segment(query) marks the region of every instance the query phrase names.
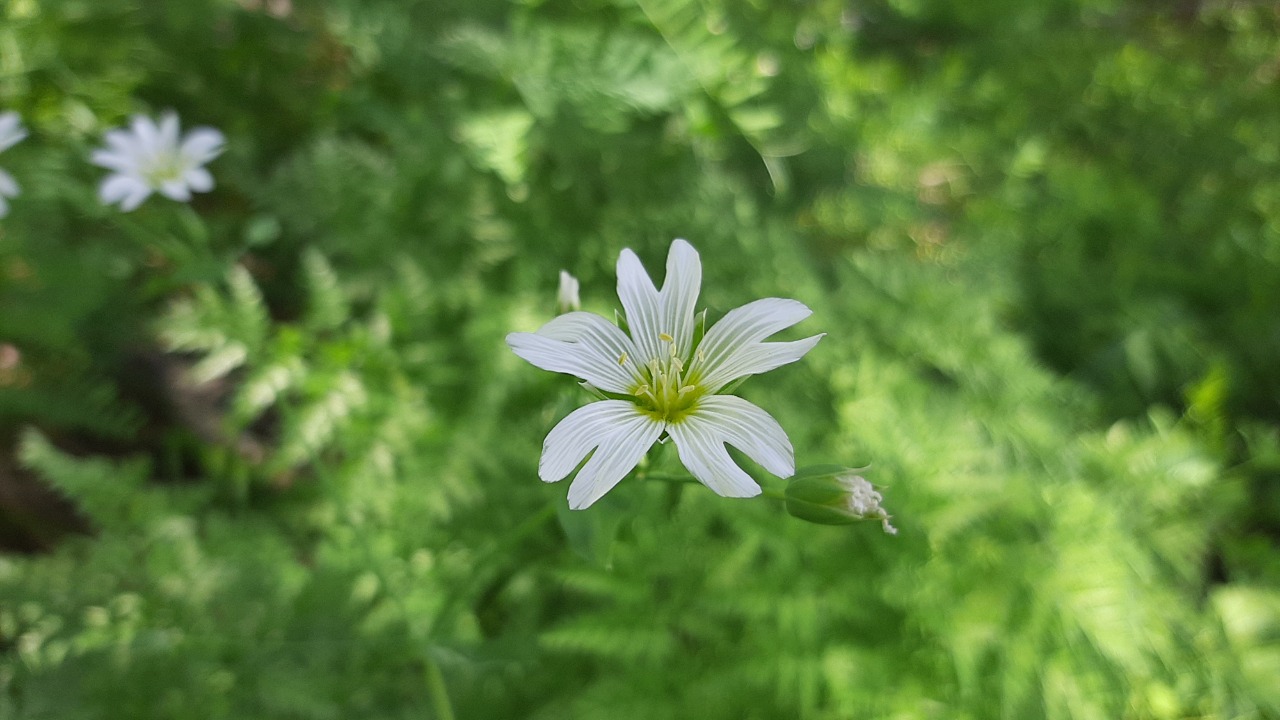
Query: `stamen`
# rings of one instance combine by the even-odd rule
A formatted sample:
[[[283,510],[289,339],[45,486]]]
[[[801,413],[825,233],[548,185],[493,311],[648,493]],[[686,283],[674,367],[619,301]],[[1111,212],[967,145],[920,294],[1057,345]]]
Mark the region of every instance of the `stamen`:
[[[658,333],[658,338],[668,344],[666,353],[658,352],[656,357],[646,357],[640,365],[640,382],[632,393],[640,405],[658,417],[668,420],[676,419],[686,412],[701,392],[697,383],[686,377],[690,364],[701,360],[704,354],[699,350],[691,360],[685,360],[671,333]],[[623,353],[618,362],[625,364],[627,356]]]
[[[619,355],[618,362],[621,365],[625,365],[628,358],[627,354],[624,352]]]

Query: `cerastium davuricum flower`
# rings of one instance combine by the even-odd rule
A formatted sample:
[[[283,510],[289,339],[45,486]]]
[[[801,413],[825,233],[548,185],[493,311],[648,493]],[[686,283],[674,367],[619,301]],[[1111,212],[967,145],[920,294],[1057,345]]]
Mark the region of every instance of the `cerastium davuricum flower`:
[[[675,442],[681,462],[697,480],[724,497],[752,497],[762,492],[758,484],[731,459],[725,444],[732,445],[770,472],[784,478],[794,474],[794,453],[788,437],[774,418],[757,406],[725,391],[734,381],[799,360],[823,335],[787,342],[762,342],[767,338],[811,315],[809,308],[793,299],[765,298],[732,310],[704,333],[694,310],[701,284],[700,256],[688,242],[678,239],[670,246],[663,288],[658,290],[632,250],[623,250],[617,264],[618,291],[629,333],[596,314],[577,311],[560,315],[533,333],[509,333],[506,341],[516,354],[541,369],[575,375],[602,398],[570,413],[546,437],[539,466],[540,479],[550,483],[563,479],[591,453],[569,488],[568,501],[573,509],[587,508],[624,478],[664,434]]]
[[[129,129],[110,130],[105,136],[107,146],[92,153],[92,163],[114,171],[104,179],[99,190],[100,199],[106,204],[119,204],[121,210],[129,212],[135,209],[155,191],[178,202],[189,202],[192,192],[207,192],[214,187],[213,177],[204,166],[223,152],[225,139],[220,131],[207,127],[196,127],[180,138],[178,117],[171,111],[162,115],[158,124],[148,117],[139,115],[133,117]]]

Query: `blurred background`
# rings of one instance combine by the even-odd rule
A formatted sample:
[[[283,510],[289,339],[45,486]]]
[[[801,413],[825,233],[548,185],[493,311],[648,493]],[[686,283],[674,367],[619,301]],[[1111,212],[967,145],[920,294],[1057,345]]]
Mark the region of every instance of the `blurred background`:
[[[189,0],[0,0],[0,110],[19,111],[31,135],[0,158],[23,189],[0,224],[0,719],[285,718],[1280,718],[1280,5],[1242,0]],[[804,524],[773,500],[727,501],[700,487],[627,480],[588,512],[569,513],[563,485],[539,483],[535,468],[546,430],[588,397],[569,378],[535,370],[505,348],[506,332],[533,329],[554,316],[558,270],[580,277],[584,308],[613,317],[616,255],[630,246],[656,275],[672,237],[687,237],[701,253],[711,317],[757,297],[796,297],[815,311],[792,335],[828,334],[803,361],[745,383],[739,393],[770,411],[789,432],[800,464],[866,465],[900,531]],[[185,205],[157,196],[127,216],[96,199],[102,171],[86,161],[107,129],[168,110],[227,135],[227,151],[209,165],[218,187]]]

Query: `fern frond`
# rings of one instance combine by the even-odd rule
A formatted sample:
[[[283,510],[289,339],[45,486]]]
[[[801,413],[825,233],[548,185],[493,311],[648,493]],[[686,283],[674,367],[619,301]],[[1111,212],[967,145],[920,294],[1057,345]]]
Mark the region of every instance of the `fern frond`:
[[[308,370],[302,360],[296,357],[286,357],[273,364],[250,370],[242,382],[233,400],[233,410],[236,422],[242,426],[247,426],[262,414],[265,410],[285,396],[289,391],[298,387],[306,379]]]
[[[334,330],[349,318],[350,313],[344,291],[337,276],[324,256],[314,249],[310,248],[303,252],[302,265],[308,304],[305,319],[305,326],[312,331],[321,332]]]
[[[290,410],[291,417],[286,420],[286,430],[274,462],[280,469],[305,462],[318,456],[320,450],[334,439],[337,433],[368,400],[368,394],[364,386],[356,376],[350,373],[343,373],[333,377],[317,377],[312,382],[323,382],[325,393]]]
[[[742,46],[740,38],[735,33],[713,32],[704,4],[675,0],[635,0],[654,28],[671,47],[711,101],[718,106],[738,130],[763,157],[781,153],[775,133],[784,123],[779,108],[765,98],[772,81],[757,71],[755,54]]]
[[[646,627],[640,622],[625,630],[613,622],[594,624],[586,620],[545,631],[539,635],[539,643],[551,651],[578,654],[621,662],[636,662],[655,663],[670,655],[675,648],[672,638],[660,628]]]
[[[59,450],[36,430],[29,428],[23,432],[18,449],[18,457],[24,466],[36,472],[78,507],[97,527],[109,532],[125,532],[142,528],[154,520],[153,508],[142,488],[149,475],[149,463],[144,459],[113,462],[99,458],[75,458]]]

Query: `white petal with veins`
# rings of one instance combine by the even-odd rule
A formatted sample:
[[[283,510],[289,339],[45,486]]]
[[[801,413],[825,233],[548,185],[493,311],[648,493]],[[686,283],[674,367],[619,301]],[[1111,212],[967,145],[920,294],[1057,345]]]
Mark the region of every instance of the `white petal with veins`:
[[[545,370],[570,374],[580,378],[603,390],[619,393],[631,393],[637,382],[638,374],[634,358],[637,352],[633,343],[620,329],[594,314],[583,312],[571,312],[556,317],[534,333],[510,333],[505,340],[517,355],[534,365]]]
[[[785,432],[772,416],[757,406],[739,397],[727,395],[714,395],[700,400],[697,409],[679,422],[668,426],[667,431],[675,441],[682,462],[695,478],[724,497],[750,497],[760,493],[758,485],[732,459],[725,448],[726,443],[733,446],[770,472],[781,477],[788,477],[794,473],[794,452]]]
[[[821,339],[820,335],[788,343],[763,343],[764,339],[805,319],[811,314],[811,309],[795,300],[768,298],[752,302],[731,311],[708,330],[701,344],[691,374],[704,383],[710,392],[715,392],[731,382],[745,376],[764,372],[799,359]]]
[[[660,297],[662,331],[672,336],[675,343],[677,356],[687,357],[692,346],[694,323],[694,309],[699,296],[702,276],[700,257],[691,245],[683,239],[676,239],[669,250],[666,275]]]
[[[629,249],[624,249],[620,255],[617,264],[617,289],[631,335],[640,355],[636,360],[642,365],[653,359],[661,357],[659,336],[664,330],[661,326],[661,307],[657,290],[636,255]]]
[[[634,468],[661,434],[663,429],[663,424],[639,412],[632,406],[625,415],[616,416],[599,427],[602,432],[593,439],[599,444],[591,457],[575,477],[570,486],[568,500],[571,509],[584,509],[592,504],[612,488]],[[591,405],[616,402],[612,401],[602,401]],[[615,401],[627,405],[626,401]]]

